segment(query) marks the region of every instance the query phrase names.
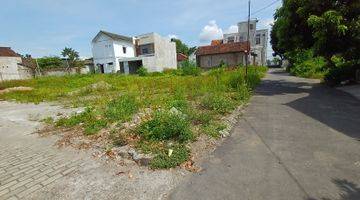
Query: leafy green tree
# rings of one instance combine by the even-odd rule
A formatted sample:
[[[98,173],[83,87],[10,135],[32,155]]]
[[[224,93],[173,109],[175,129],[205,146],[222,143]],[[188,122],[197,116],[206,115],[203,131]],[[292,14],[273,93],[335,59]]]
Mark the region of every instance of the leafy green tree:
[[[67,61],[68,69],[73,68],[75,68],[78,73],[80,73],[81,69],[82,68],[84,67],[84,63],[83,62],[79,60],[79,53],[73,49],[71,48],[65,47],[62,52],[61,54]]]
[[[176,43],[176,52],[178,53],[182,53],[188,56],[192,54],[192,53],[196,51],[197,47],[189,47],[179,39],[173,38],[170,40]]]
[[[63,67],[63,61],[58,57],[53,56],[51,57],[46,57],[38,58],[37,60],[38,64],[41,69],[45,69],[58,68]]]
[[[274,24],[271,33],[271,42],[274,52],[274,56],[279,56],[283,59],[285,58],[289,60],[290,64],[294,65],[299,59],[297,57],[303,55],[304,52],[309,50],[313,52],[313,57],[324,57],[326,61],[326,66],[330,69],[329,73],[337,66],[347,67],[354,71],[360,63],[360,31],[360,0],[283,0],[283,5],[278,9],[274,15]],[[335,64],[332,58],[334,55],[345,59],[341,66],[339,63]],[[341,74],[338,69],[337,73]]]

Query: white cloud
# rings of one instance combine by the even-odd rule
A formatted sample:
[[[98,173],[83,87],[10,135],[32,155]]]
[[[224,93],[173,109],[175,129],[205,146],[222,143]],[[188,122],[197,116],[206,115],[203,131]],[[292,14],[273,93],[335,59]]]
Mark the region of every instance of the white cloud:
[[[170,39],[174,39],[172,38],[178,39],[179,37],[177,35],[173,34],[169,34],[168,37]]]
[[[223,33],[222,29],[218,27],[215,20],[210,20],[207,25],[204,27],[203,28],[199,36],[201,42],[208,42],[215,39],[219,39],[223,38]]]
[[[238,26],[236,25],[231,25],[229,28],[224,31],[225,34],[230,33],[237,33],[238,31]]]

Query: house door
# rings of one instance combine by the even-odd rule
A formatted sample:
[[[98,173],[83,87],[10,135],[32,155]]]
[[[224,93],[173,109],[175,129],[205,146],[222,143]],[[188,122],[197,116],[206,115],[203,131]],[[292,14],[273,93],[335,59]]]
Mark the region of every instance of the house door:
[[[125,73],[124,66],[124,62],[120,62],[120,73],[123,74]]]
[[[100,66],[100,73],[102,73],[103,75],[104,71],[104,65],[102,64],[100,64],[99,68]]]

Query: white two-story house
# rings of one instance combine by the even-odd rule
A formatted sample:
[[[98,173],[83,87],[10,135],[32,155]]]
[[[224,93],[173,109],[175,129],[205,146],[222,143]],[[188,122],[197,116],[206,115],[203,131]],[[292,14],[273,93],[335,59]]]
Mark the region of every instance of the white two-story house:
[[[134,74],[142,66],[146,68],[150,72],[160,72],[167,68],[172,69],[177,69],[176,50],[175,43],[166,38],[162,37],[156,33],[152,33],[131,37],[111,33],[104,31],[100,31],[92,41],[92,49],[94,65],[96,66],[100,73],[113,73]]]
[[[249,27],[249,33],[250,37],[249,38],[251,53],[251,57],[249,61],[252,64],[257,65],[261,65],[265,66],[266,64],[267,53],[268,35],[268,30],[266,29],[262,29],[258,30],[257,28],[257,24],[258,20],[254,19],[255,20],[250,20]],[[245,21],[243,22],[239,22],[238,25],[238,32],[225,34],[223,36],[223,42],[225,43],[242,42],[248,41],[247,37],[248,33],[247,34],[248,27],[248,23],[249,22]]]

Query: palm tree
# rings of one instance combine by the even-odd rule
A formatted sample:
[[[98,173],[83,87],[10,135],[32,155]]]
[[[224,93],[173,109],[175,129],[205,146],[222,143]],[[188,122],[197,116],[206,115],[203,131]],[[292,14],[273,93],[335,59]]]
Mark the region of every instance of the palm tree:
[[[73,49],[71,48],[65,47],[62,52],[61,54],[65,59],[66,57],[67,65],[67,70],[70,70],[71,67],[76,67],[78,73],[80,73],[80,70],[83,66],[79,63],[76,62],[79,60],[79,53]]]

